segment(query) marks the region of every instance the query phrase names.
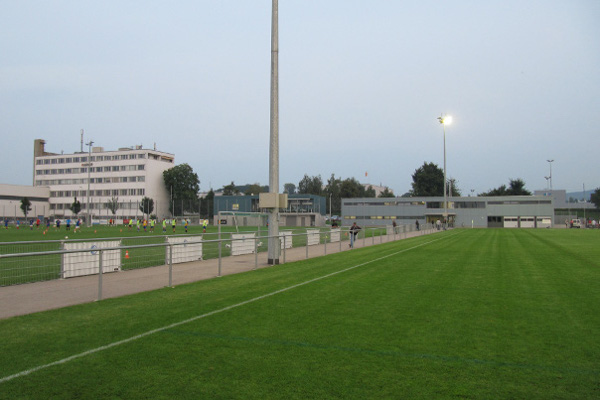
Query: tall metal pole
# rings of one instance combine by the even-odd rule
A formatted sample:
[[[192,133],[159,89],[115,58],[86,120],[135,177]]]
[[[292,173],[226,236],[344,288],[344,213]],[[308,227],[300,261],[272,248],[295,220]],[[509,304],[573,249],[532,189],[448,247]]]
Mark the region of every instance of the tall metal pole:
[[[584,202],[583,207],[584,225],[587,228],[586,209],[587,202],[585,190],[585,185],[583,182],[583,200]]]
[[[443,128],[443,142],[444,150],[443,148],[444,156],[444,221],[445,219],[444,224],[448,223],[447,222],[448,217],[447,208],[447,191],[446,184],[447,180],[446,173],[447,175],[446,168],[446,142],[445,127],[445,123],[442,122]]]
[[[447,188],[446,183],[447,185],[446,158],[446,144],[445,125],[451,123],[452,117],[447,115],[445,116],[442,114],[438,119],[441,124],[442,124],[443,128],[444,163],[444,180],[443,184],[444,190],[443,188],[444,194],[444,215],[445,223],[449,222],[448,221],[447,202]]]
[[[87,213],[88,219],[87,224],[89,228],[92,224],[90,205],[90,193],[91,171],[92,166],[91,157],[91,146],[92,146],[94,142],[90,140],[90,141],[91,142],[87,143],[88,147],[88,160],[87,164],[88,172],[88,178],[87,199]]]
[[[272,24],[271,47],[271,92],[270,115],[270,141],[269,164],[269,193],[279,193],[279,125],[278,102],[278,0],[272,0]],[[269,210],[268,247],[268,264],[273,265],[279,264],[280,249],[279,236],[279,208],[272,208]]]
[[[551,159],[553,160],[547,160],[547,161],[550,165],[550,175],[549,177],[550,187],[551,192],[553,188],[552,183],[552,162],[555,160]]]

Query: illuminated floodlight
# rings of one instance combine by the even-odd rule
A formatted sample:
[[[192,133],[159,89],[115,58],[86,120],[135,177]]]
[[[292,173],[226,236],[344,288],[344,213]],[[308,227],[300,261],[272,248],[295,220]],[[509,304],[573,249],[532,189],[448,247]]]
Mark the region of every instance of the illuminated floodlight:
[[[447,116],[442,116],[437,118],[441,124],[448,125],[450,125],[452,122],[452,116],[445,115]]]

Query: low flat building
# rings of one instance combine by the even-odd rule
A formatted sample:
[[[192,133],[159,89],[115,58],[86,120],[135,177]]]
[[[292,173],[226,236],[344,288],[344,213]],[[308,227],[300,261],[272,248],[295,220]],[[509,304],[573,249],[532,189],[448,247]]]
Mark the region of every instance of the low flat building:
[[[446,214],[449,225],[456,227],[474,227],[478,228],[487,227],[524,228],[545,228],[554,226],[554,207],[552,197],[544,196],[501,196],[497,197],[454,197],[448,198],[447,208],[444,208],[444,197],[378,198],[358,198],[342,199],[342,226],[350,226],[354,222],[360,225],[369,226],[380,226],[396,224],[418,224],[430,223],[435,224],[439,219],[442,223]]]
[[[17,218],[21,221],[25,221],[25,216],[21,208],[22,201],[25,197],[31,202],[31,210],[27,215],[28,219],[35,218],[44,219],[50,215],[49,201],[50,191],[49,187],[37,187],[18,185],[4,184],[0,184],[0,204],[1,220],[8,219],[13,223]]]

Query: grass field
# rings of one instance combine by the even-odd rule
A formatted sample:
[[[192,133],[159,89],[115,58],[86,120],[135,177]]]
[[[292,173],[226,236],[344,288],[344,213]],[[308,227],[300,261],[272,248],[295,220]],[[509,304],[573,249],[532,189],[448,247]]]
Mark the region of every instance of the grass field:
[[[303,399],[308,398],[453,398],[600,399],[600,235],[599,231],[482,229],[449,231],[177,287],[0,321],[0,398],[14,399],[185,398]]]

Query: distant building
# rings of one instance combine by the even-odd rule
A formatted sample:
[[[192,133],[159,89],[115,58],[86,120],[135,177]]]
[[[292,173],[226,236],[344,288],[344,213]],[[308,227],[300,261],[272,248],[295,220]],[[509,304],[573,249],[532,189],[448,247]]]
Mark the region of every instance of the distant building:
[[[288,197],[288,203],[287,208],[281,210],[280,215],[280,225],[285,226],[325,226],[326,205],[326,201],[325,197],[307,194],[290,194]],[[214,201],[214,220],[216,224],[220,219],[226,224],[251,225],[255,225],[259,222],[250,215],[243,216],[243,213],[255,213],[264,212],[259,207],[259,195],[240,195],[238,196],[215,196]],[[220,212],[236,212],[240,217],[234,220],[232,215],[220,215]]]
[[[549,189],[545,190],[535,190],[533,195],[539,196],[552,197],[554,202],[554,207],[561,209],[595,209],[595,204],[588,202],[568,202],[566,190],[552,190]]]
[[[368,190],[370,186],[375,192],[375,197],[379,197],[383,191],[384,192],[387,188],[388,191],[392,191],[386,186],[379,185],[375,185],[367,183],[362,183],[361,185],[367,190]]]
[[[27,197],[31,204],[31,210],[28,214],[28,218],[41,219],[50,215],[49,204],[49,187],[37,187],[17,185],[0,184],[0,204],[1,220],[7,218],[12,221],[16,219],[24,221],[25,217],[20,207],[23,198]]]
[[[554,207],[552,198],[544,196],[500,196],[496,197],[453,197],[448,199],[447,213],[449,223],[456,227],[483,227],[544,228],[554,226]],[[395,198],[352,198],[342,199],[342,225],[349,226],[354,222],[367,226],[381,226],[399,224],[434,223],[438,220],[444,221],[444,197],[417,197],[407,198],[397,197]]]
[[[113,216],[106,203],[113,198],[118,199],[118,207],[116,219],[142,217],[143,213],[139,209],[142,198],[147,197],[154,200],[154,213],[159,218],[170,216],[169,209],[169,194],[164,185],[163,171],[174,167],[174,155],[156,150],[144,149],[140,145],[133,148],[120,148],[115,151],[106,151],[101,147],[91,147],[91,155],[83,151],[70,154],[58,154],[45,152],[45,140],[35,139],[34,144],[34,187],[47,187],[49,191],[49,215],[61,218],[73,216],[70,207],[76,196],[81,205],[80,218],[86,218],[88,214],[87,204],[89,200],[91,214],[94,222],[104,223]],[[88,194],[88,175],[90,190]]]

